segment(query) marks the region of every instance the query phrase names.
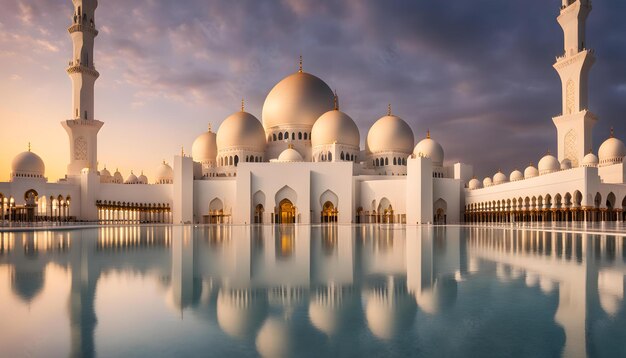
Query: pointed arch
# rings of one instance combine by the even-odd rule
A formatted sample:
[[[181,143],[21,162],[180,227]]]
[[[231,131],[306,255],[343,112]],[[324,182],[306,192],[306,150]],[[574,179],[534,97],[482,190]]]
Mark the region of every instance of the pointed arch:
[[[330,202],[334,205],[335,209],[338,205],[338,197],[334,192],[330,190],[325,190],[320,196],[319,200],[320,206],[324,206],[325,202]]]
[[[275,204],[278,208],[280,202],[285,199],[288,199],[293,205],[297,205],[297,195],[296,191],[291,188],[290,186],[286,185],[276,192],[275,197]]]

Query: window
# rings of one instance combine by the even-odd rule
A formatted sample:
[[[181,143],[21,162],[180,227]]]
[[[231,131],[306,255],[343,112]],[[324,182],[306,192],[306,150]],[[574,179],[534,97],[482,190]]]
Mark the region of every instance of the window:
[[[384,165],[389,165],[389,161],[388,158],[385,158],[385,162]]]
[[[238,155],[235,155],[234,160],[234,165],[237,166],[239,161],[239,159]]]
[[[304,133],[304,140],[307,140],[307,133]]]
[[[340,157],[341,160],[344,160],[345,159],[344,154],[345,153],[341,152]]]
[[[393,161],[393,165],[397,165],[397,160],[394,156]]]
[[[301,140],[302,140],[302,132],[299,132],[298,135],[298,139]]]
[[[283,132],[279,133],[278,138],[278,140],[282,140],[283,138],[283,134],[281,133]]]
[[[271,136],[273,136],[273,141],[276,141],[277,139],[277,137],[275,133]]]
[[[292,140],[295,140],[295,132],[293,132],[292,135]]]

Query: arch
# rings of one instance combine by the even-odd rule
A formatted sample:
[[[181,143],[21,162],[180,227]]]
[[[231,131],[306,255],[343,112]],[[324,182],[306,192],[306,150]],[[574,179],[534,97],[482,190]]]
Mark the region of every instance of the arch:
[[[297,205],[297,194],[295,190],[293,190],[290,186],[284,185],[275,195],[275,204],[278,208],[280,202],[285,199],[288,199],[293,205]]]
[[[239,162],[239,158],[238,155],[235,155],[234,158],[234,166],[237,166]]]
[[[292,201],[286,198],[279,202],[278,207],[278,213],[277,222],[283,224],[291,224],[295,223],[296,209]]]
[[[379,158],[376,158],[375,161],[375,165],[376,167],[380,166]]]
[[[434,218],[433,223],[437,224],[441,224],[445,225],[447,220],[447,202],[441,198],[438,198],[434,203],[433,208]]]
[[[606,203],[606,207],[611,210],[615,208],[616,197],[614,193],[612,192],[610,192],[607,196]]]
[[[289,138],[289,132],[285,131],[287,132],[284,132],[283,138],[286,140],[290,139]]]
[[[218,198],[214,198],[209,204],[209,210],[212,211],[218,211],[223,210],[224,207],[223,204],[222,200]]]
[[[257,224],[262,224],[263,222],[264,206],[261,204],[257,204],[254,209],[254,223]]]
[[[394,221],[394,211],[390,201],[385,197],[383,197],[379,202],[378,209],[378,213],[380,220],[379,222],[384,223],[393,223]]]
[[[572,196],[569,192],[567,192],[564,197],[564,203],[566,207],[570,207],[572,204],[572,200],[571,202]]]
[[[580,207],[582,204],[582,195],[580,191],[576,190],[574,193],[574,204],[576,207]]]
[[[600,193],[598,192],[597,192],[594,198],[594,204],[595,208],[599,208],[601,205],[602,201],[602,197]]]
[[[281,131],[278,135],[278,140],[283,140],[283,134]]]
[[[397,159],[395,156],[393,159],[393,165],[397,165]]]
[[[332,157],[333,157],[331,152],[328,152],[328,153],[327,157],[329,162],[332,162]]]
[[[33,189],[29,189],[31,190],[26,191],[24,195],[24,199],[26,203],[26,205],[35,205],[38,199],[39,195],[37,191]]]
[[[306,132],[303,134],[304,140],[308,140],[307,139],[308,136]]]
[[[335,208],[338,206],[338,197],[334,192],[330,190],[325,190],[320,196],[319,200],[320,206],[322,206],[327,202],[331,202]]]
[[[335,205],[330,201],[327,201],[322,205],[321,220],[322,223],[337,222],[338,212],[338,211]]]
[[[302,132],[299,132],[298,135],[298,139],[301,140],[302,140]]]
[[[295,140],[295,132],[292,132],[291,135],[292,139],[291,137],[292,141]]]
[[[272,134],[273,141],[277,141],[277,137],[275,133]]]
[[[389,165],[389,162],[388,157],[383,160],[385,161],[384,165]]]

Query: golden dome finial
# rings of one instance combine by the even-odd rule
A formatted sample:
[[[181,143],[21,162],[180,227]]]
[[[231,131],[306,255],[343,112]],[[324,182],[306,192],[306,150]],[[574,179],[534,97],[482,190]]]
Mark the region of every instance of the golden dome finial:
[[[293,149],[294,147],[292,143],[289,143],[288,145],[288,149]]]
[[[426,138],[429,139],[431,138],[430,134],[430,130],[428,128],[427,133],[427,134]]]
[[[550,154],[550,150],[548,147],[547,152],[546,156],[547,155],[550,155],[551,153]]]
[[[303,58],[301,54],[299,57],[299,68],[298,72],[301,73],[303,72]]]
[[[245,103],[244,98],[242,98],[241,103],[241,112],[244,112],[245,110]]]
[[[610,130],[610,138],[614,138],[614,129],[611,125]]]
[[[28,142],[28,151],[31,152],[31,144],[32,143]]]
[[[334,92],[334,110],[339,110],[338,95],[336,89]]]
[[[164,160],[163,159],[162,164],[166,164],[166,161]]]
[[[392,107],[390,102],[388,105],[387,111],[387,115],[390,116],[392,115]]]
[[[209,123],[208,126],[208,132],[211,132],[212,130],[212,123]]]

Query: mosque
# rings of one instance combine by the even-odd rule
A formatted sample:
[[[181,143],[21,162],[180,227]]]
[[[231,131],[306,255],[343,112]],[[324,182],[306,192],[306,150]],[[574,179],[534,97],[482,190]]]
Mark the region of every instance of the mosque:
[[[234,224],[273,223],[367,223],[438,224],[468,222],[619,221],[625,220],[626,196],[626,145],[612,135],[593,153],[592,130],[598,118],[588,109],[588,74],[595,60],[594,52],[585,45],[586,20],[591,10],[591,0],[563,0],[558,20],[564,32],[564,51],[553,64],[562,81],[563,112],[552,119],[557,129],[558,153],[546,153],[536,167],[531,163],[524,171],[516,170],[508,175],[500,172],[481,181],[475,178],[471,164],[445,162],[443,147],[425,130],[417,144],[412,127],[388,106],[387,113],[374,123],[364,138],[365,148],[361,149],[361,134],[353,119],[341,110],[339,98],[322,79],[304,71],[301,59],[299,70],[279,81],[268,93],[259,119],[243,107],[223,121],[215,134],[210,127],[193,142],[191,156],[182,151],[174,157],[172,165],[162,162],[152,180],[132,172],[125,177],[117,170],[112,174],[106,167],[98,170],[97,135],[104,123],[96,118],[94,111],[94,86],[99,74],[94,65],[94,41],[98,33],[95,21],[96,0],[73,0],[74,10],[69,32],[73,42],[73,55],[66,70],[72,82],[72,117],[62,123],[69,137],[70,155],[66,177],[53,184],[46,180],[43,160],[30,149],[14,157],[10,182],[0,183],[0,223],[44,221],[85,221],[116,224],[125,223],[230,223]]]

